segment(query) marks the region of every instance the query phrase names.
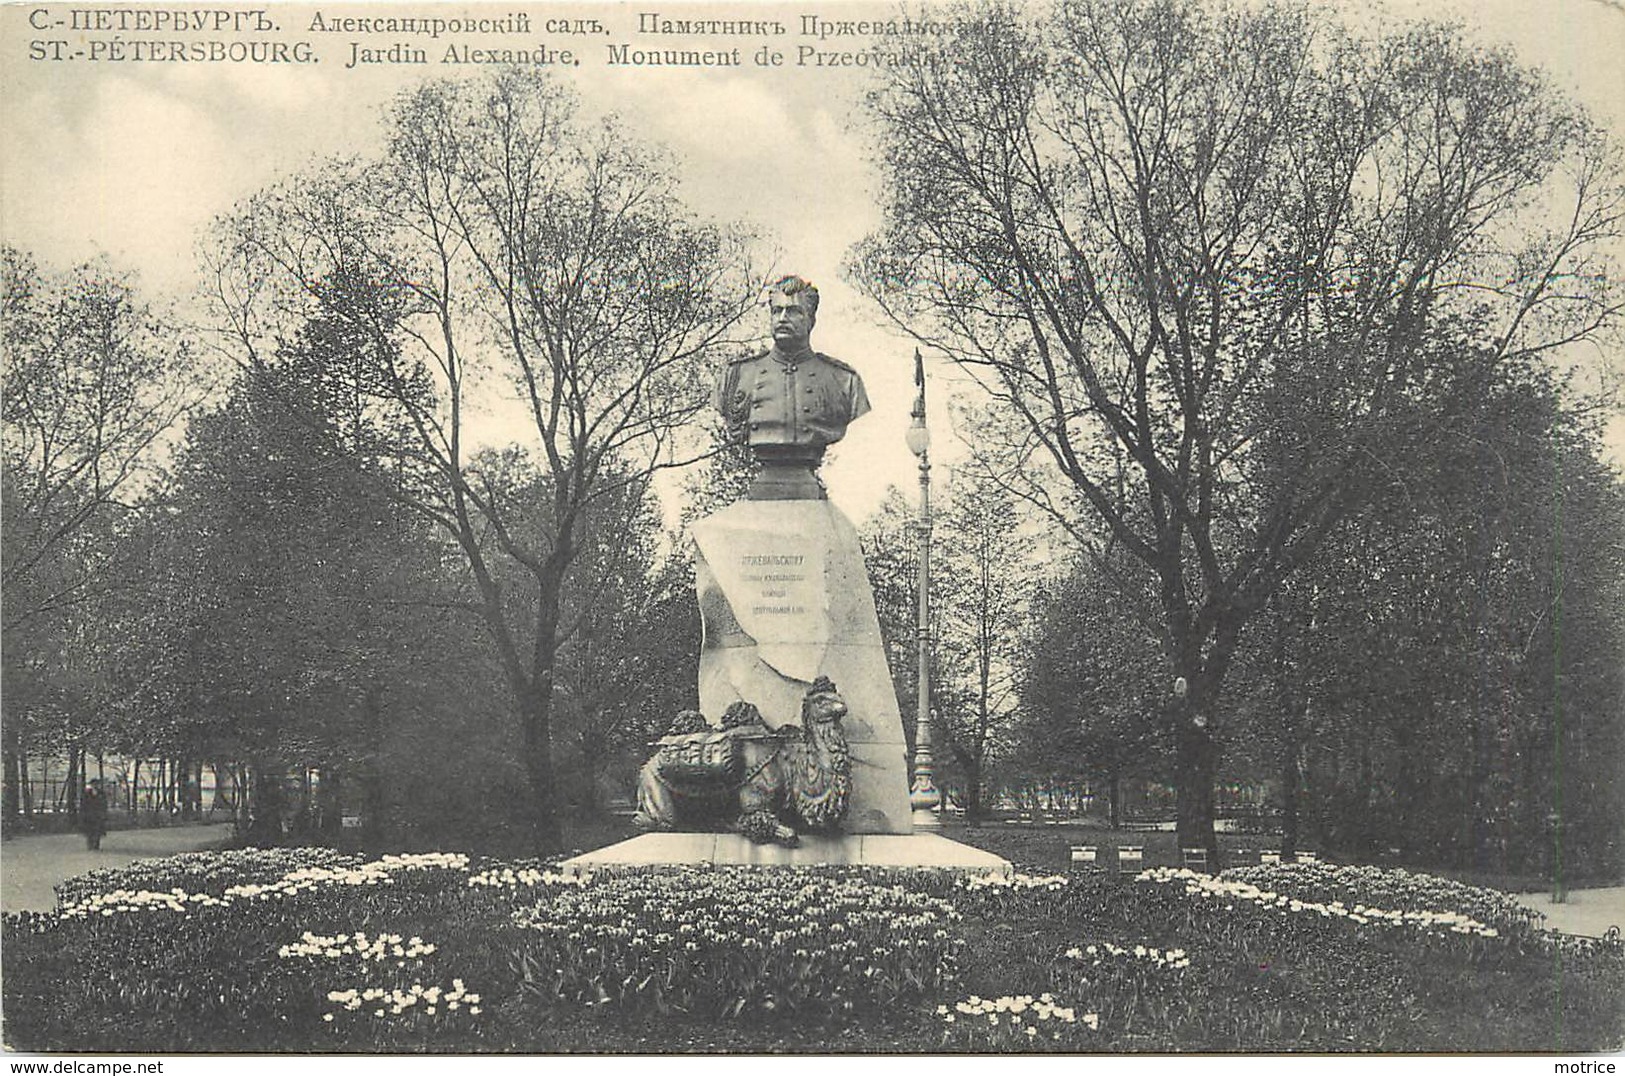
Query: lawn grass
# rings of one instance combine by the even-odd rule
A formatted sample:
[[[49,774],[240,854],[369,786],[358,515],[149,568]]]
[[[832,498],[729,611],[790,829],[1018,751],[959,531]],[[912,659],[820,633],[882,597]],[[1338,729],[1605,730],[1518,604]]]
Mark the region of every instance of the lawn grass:
[[[1142,847],[1146,866],[1182,866],[1183,860],[1176,833],[1164,830],[1111,830],[1102,825],[1077,823],[1072,821],[1007,823],[993,820],[976,826],[950,820],[943,830],[948,837],[995,852],[1013,861],[1059,871],[1071,869],[1069,850],[1074,844],[1096,846],[1102,867],[1116,864],[1116,850],[1123,845]],[[1544,875],[1503,870],[1493,865],[1443,866],[1425,865],[1391,855],[1361,859],[1325,849],[1303,840],[1299,848],[1339,862],[1369,862],[1409,868],[1511,893],[1549,892],[1552,880]],[[1224,868],[1258,865],[1262,851],[1280,850],[1282,843],[1279,833],[1221,833],[1216,835]],[[1567,879],[1570,885],[1620,885],[1619,877],[1576,873]]]
[[[1315,886],[1357,887],[1376,875],[1281,868],[1268,907],[1227,890],[1193,892],[1196,880],[1059,872],[1071,843],[1104,844],[1108,835],[1009,826],[949,834],[1009,856],[1028,873],[1026,885],[975,885],[938,875],[832,870],[799,873],[811,895],[796,916],[719,890],[693,906],[658,897],[659,885],[598,879],[578,888],[521,865],[436,859],[365,868],[309,853],[316,875],[225,899],[236,879],[269,882],[290,866],[289,852],[190,856],[128,877],[151,889],[179,888],[200,900],[125,896],[71,915],[7,917],[4,940],[4,1040],[14,1050],[580,1053],[1169,1052],[1590,1052],[1625,1044],[1625,946],[1562,939],[1535,929],[1491,898],[1473,901],[1475,927],[1375,926],[1317,909]],[[453,988],[455,980],[480,1001],[429,1013],[420,998],[401,1013],[345,1010],[329,993],[370,986]],[[917,915],[913,928],[862,935],[863,964],[841,955],[851,914],[819,917],[836,888],[857,908],[867,899],[884,915]],[[745,935],[775,950],[775,971],[802,950],[809,971],[770,990],[753,989],[739,961]],[[327,942],[357,933],[400,936],[404,955],[367,964]],[[1175,862],[1172,834],[1132,834],[1151,867]],[[1417,875],[1413,902],[1464,893]],[[477,872],[517,868],[513,883],[469,885]],[[1035,1018],[1044,994],[1075,1019]],[[70,891],[76,898],[117,886],[116,874]],[[325,937],[310,956],[288,953],[307,933]],[[896,940],[911,931],[921,945],[911,965]],[[762,875],[737,874],[739,894],[763,889]],[[878,991],[867,976],[893,977]],[[1391,875],[1380,891],[1397,900]],[[935,954],[922,974],[918,952]]]
[[[1142,848],[1145,866],[1183,866],[1183,859],[1176,833],[1162,830],[1112,830],[1101,827],[1058,822],[1054,824],[1024,822],[1013,824],[995,821],[979,825],[950,822],[943,828],[946,836],[993,852],[1030,868],[1057,871],[1071,870],[1070,849],[1074,844],[1096,847],[1101,868],[1115,868],[1118,847],[1127,846]],[[1242,862],[1257,864],[1261,850],[1280,848],[1280,839],[1269,835],[1219,834],[1217,839],[1227,867]]]

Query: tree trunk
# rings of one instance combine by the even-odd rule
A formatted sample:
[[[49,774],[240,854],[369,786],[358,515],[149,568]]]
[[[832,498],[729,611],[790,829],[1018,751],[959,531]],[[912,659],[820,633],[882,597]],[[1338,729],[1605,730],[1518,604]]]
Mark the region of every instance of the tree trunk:
[[[607,809],[603,801],[604,776],[608,761],[608,752],[601,737],[582,735],[580,739],[581,764],[585,777],[581,794],[581,807],[589,816],[596,817],[606,813]],[[600,712],[593,715],[590,721],[593,728],[602,728],[606,716]]]
[[[1295,855],[1299,839],[1299,794],[1302,781],[1300,759],[1306,723],[1307,703],[1304,699],[1305,684],[1294,690],[1293,676],[1294,664],[1290,659],[1289,628],[1300,628],[1301,611],[1294,603],[1289,614],[1282,594],[1278,592],[1269,600],[1269,609],[1274,621],[1273,674],[1276,705],[1281,715],[1281,739],[1279,761],[1279,777],[1281,785],[1282,856]],[[1313,630],[1312,623],[1303,630]]]
[[[1164,610],[1172,630],[1172,694],[1171,707],[1175,752],[1176,829],[1179,848],[1205,849],[1211,871],[1220,870],[1216,835],[1213,827],[1217,748],[1210,730],[1225,672],[1239,632],[1239,625],[1222,623],[1213,628],[1212,644],[1204,656],[1201,638],[1188,607],[1183,603],[1184,593],[1176,562],[1173,571],[1164,573]]]
[[[984,813],[982,790],[981,767],[979,761],[967,757],[965,767],[965,805],[967,822],[979,823]]]
[[[250,779],[247,764],[237,763],[232,767],[234,827],[239,834],[245,834],[249,832],[251,824],[250,803]]]
[[[563,849],[563,834],[557,778],[554,765],[551,720],[564,570],[569,562],[558,555],[537,574],[538,590],[533,654],[528,682],[514,684],[524,735],[524,758],[529,784],[533,844],[538,855],[552,854]],[[570,538],[563,530],[558,539],[562,550]]]
[[[1216,769],[1216,749],[1208,732],[1187,717],[1182,719],[1177,733],[1178,761],[1176,784],[1177,837],[1181,848],[1204,848],[1207,852],[1210,869],[1218,871],[1219,855],[1213,823],[1214,785]]]
[[[3,817],[8,829],[20,820],[22,799],[20,791],[22,782],[21,751],[20,734],[14,721],[6,723],[0,731],[0,742],[3,746]]]
[[[299,783],[299,801],[297,810],[294,815],[294,830],[298,836],[307,840],[312,833],[313,807],[311,772],[308,766],[302,764],[300,768]]]
[[[229,790],[229,782],[232,769],[231,764],[225,760],[215,760],[210,764],[214,774],[215,784],[213,800],[210,807],[211,813],[218,810],[235,811],[235,798]]]
[[[165,758],[160,757],[156,762],[155,790],[156,794],[153,802],[154,824],[161,825],[166,821],[166,809],[168,802],[170,788],[169,783],[169,761]]]
[[[330,840],[339,835],[342,823],[341,800],[341,777],[337,768],[324,768],[320,771],[317,800],[317,832]]]
[[[968,789],[967,812],[974,805],[976,818],[980,819],[982,799],[982,777],[987,751],[990,716],[989,708],[992,647],[985,627],[979,638],[979,686],[976,737],[971,758],[972,764],[967,770]],[[982,565],[985,574],[990,562],[984,558]],[[984,589],[986,584],[986,578],[984,573]]]
[[[274,846],[282,843],[282,811],[283,805],[282,772],[268,773],[263,767],[256,765],[252,777],[251,795],[252,811],[249,829],[250,839],[261,846]]]
[[[80,797],[79,792],[84,782],[83,767],[84,750],[70,741],[68,748],[68,764],[64,794],[66,811],[71,822],[77,827],[79,813]]]
[[[1369,747],[1363,744],[1359,755],[1357,775],[1357,793],[1359,800],[1357,846],[1362,855],[1369,856],[1379,843],[1376,837],[1373,804],[1374,772]]]
[[[173,781],[175,792],[173,813],[184,821],[191,817],[193,797],[192,778],[193,765],[190,759],[184,757],[176,760],[173,769]]]
[[[188,759],[183,758],[177,760],[174,766],[174,782],[176,791],[174,812],[182,822],[192,818],[192,802],[193,798],[192,781],[193,763]]]
[[[563,836],[559,810],[557,786],[552,757],[551,730],[551,667],[547,676],[537,678],[533,687],[521,696],[520,705],[524,731],[525,762],[531,797],[531,824],[536,854],[546,855],[562,850]]]
[[[1281,849],[1284,856],[1296,853],[1299,839],[1299,788],[1302,779],[1298,748],[1295,736],[1288,736],[1288,742],[1282,749],[1280,773],[1282,788],[1282,826]]]
[[[366,749],[363,770],[363,809],[362,838],[364,847],[374,851],[381,845],[387,831],[385,823],[387,806],[385,777],[383,761],[382,690],[374,683],[367,691],[364,707],[364,722]]]

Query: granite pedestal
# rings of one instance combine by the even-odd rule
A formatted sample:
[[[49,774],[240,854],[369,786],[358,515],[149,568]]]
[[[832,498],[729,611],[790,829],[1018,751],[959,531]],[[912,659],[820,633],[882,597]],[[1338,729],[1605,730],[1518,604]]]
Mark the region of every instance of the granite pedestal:
[[[842,831],[855,834],[909,834],[907,746],[856,530],[829,500],[821,500],[739,501],[695,525],[696,583],[703,625],[699,672],[700,709],[713,723],[735,701],[753,702],[770,728],[799,723],[801,704],[809,685],[820,675],[831,678],[849,708],[842,727],[852,753],[853,792]]]
[[[831,679],[849,708],[841,724],[851,755],[851,797],[838,836],[804,836],[798,848],[756,844],[735,833],[654,832],[568,860],[563,869],[577,871],[656,865],[859,865],[924,868],[1010,875],[1009,861],[934,834],[913,831],[906,740],[857,533],[803,467],[765,470],[788,475],[759,485],[750,496],[695,524],[696,584],[703,628],[698,685],[701,711],[714,726],[734,702],[753,703],[771,728],[798,724],[808,688],[820,675]]]
[[[754,843],[735,833],[650,833],[564,861],[558,869],[572,875],[650,866],[865,866],[930,869],[977,875],[995,874],[1008,879],[1012,873],[1011,863],[1002,857],[929,833],[821,836],[805,836],[797,848]]]

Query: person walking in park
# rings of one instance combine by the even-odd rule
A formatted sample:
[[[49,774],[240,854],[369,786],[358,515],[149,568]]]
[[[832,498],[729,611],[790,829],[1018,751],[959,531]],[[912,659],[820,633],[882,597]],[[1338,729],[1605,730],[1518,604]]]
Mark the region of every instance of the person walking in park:
[[[82,792],[79,810],[79,822],[89,850],[99,850],[101,841],[107,829],[108,806],[100,779],[95,779],[90,782]]]

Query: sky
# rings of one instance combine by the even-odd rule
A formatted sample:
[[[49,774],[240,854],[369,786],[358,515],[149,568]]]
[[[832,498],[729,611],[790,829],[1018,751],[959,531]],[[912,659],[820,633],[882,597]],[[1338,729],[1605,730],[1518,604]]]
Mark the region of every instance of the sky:
[[[637,12],[658,11],[665,17],[776,17],[788,25],[785,48],[794,53],[801,14],[838,18],[889,17],[898,10],[893,3],[573,4],[493,3],[270,5],[278,40],[313,40],[317,64],[268,64],[52,61],[31,59],[31,43],[66,39],[70,51],[114,34],[74,32],[71,5],[37,1],[0,7],[0,234],[45,264],[60,267],[103,254],[120,270],[135,270],[148,294],[182,303],[194,287],[195,245],[208,221],[269,182],[335,154],[364,152],[378,141],[378,110],[399,90],[443,65],[346,66],[355,35],[309,33],[312,15],[507,16],[600,20],[610,35],[590,38],[532,34],[595,56],[605,41],[628,41],[640,47],[694,47],[693,40],[637,37]],[[903,441],[912,400],[912,344],[882,324],[877,312],[841,280],[847,249],[880,224],[880,198],[857,105],[863,81],[848,70],[758,68],[747,62],[738,69],[627,69],[592,60],[562,71],[593,111],[616,111],[643,137],[666,146],[678,159],[685,200],[700,215],[749,223],[778,251],[777,268],[813,279],[824,297],[813,345],[856,366],[865,378],[875,410],[851,428],[824,471],[833,500],[854,520],[869,515],[892,483],[912,492],[917,472]],[[1356,18],[1385,21],[1423,14],[1464,17],[1486,41],[1509,43],[1526,62],[1543,68],[1617,135],[1625,139],[1625,10],[1618,0],[1434,0],[1425,6],[1397,0],[1382,7],[1343,5]],[[926,356],[933,383],[933,459],[950,463],[961,454],[944,401],[960,380],[946,362]],[[1610,452],[1625,465],[1624,415],[1610,426]],[[488,438],[500,442],[507,434],[498,406],[489,419]],[[438,60],[444,42],[413,40]],[[155,10],[194,9],[171,1]],[[129,33],[125,39],[177,36]]]

